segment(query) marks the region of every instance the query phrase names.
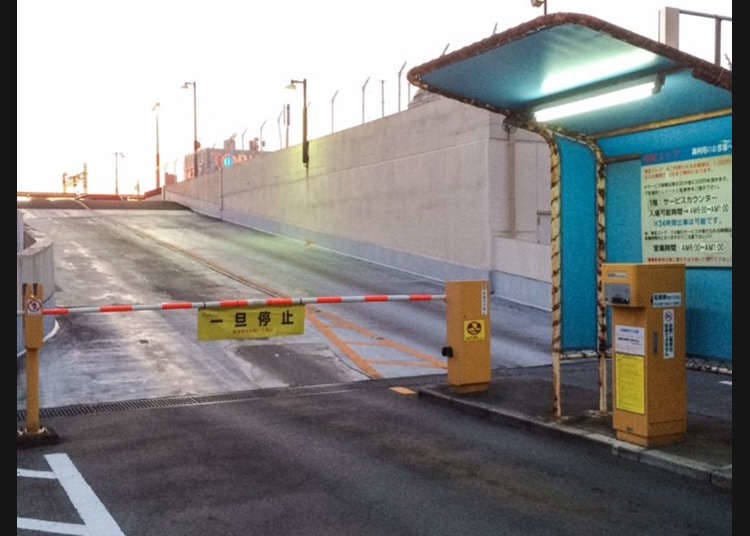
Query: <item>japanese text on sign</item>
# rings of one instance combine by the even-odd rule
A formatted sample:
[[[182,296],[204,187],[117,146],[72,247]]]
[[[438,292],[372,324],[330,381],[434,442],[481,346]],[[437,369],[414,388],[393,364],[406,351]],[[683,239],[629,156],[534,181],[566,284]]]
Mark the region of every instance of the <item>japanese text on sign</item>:
[[[278,336],[304,334],[305,309],[304,305],[283,307],[247,308],[210,308],[198,310],[198,340],[244,339],[263,338]]]
[[[615,408],[639,414],[645,414],[645,389],[644,358],[642,357],[623,354],[615,354],[615,369],[616,387]]]
[[[642,159],[641,177],[642,187],[642,249],[644,263],[683,263],[689,266],[706,266],[727,267],[732,265],[732,144],[728,139],[715,144],[677,149],[644,155]]]
[[[645,355],[645,332],[644,327],[619,325],[615,325],[615,351],[635,355]]]

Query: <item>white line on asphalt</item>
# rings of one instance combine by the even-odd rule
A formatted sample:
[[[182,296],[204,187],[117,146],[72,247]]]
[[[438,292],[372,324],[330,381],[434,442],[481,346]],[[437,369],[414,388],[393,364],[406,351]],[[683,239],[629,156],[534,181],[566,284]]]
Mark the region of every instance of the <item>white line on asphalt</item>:
[[[88,536],[94,534],[89,531],[85,525],[56,522],[33,519],[27,518],[17,517],[17,528],[41,532],[46,532],[58,534]]]
[[[85,524],[88,533],[97,536],[125,536],[118,525],[75,467],[69,457],[65,453],[45,455],[46,460],[57,477]]]
[[[730,380],[728,381],[720,381],[719,383],[727,385],[732,386],[732,381]]]
[[[48,479],[57,479],[56,475],[50,471],[43,471],[20,469],[17,468],[17,477],[39,478]]]

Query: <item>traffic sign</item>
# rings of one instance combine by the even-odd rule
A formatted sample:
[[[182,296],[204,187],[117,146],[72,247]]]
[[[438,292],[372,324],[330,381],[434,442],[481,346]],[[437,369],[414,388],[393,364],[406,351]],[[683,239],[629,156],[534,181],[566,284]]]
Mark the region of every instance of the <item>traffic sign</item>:
[[[292,305],[294,306],[275,307],[207,308],[198,310],[198,339],[203,341],[210,340],[235,339],[251,339],[300,334],[304,333],[305,305]]]

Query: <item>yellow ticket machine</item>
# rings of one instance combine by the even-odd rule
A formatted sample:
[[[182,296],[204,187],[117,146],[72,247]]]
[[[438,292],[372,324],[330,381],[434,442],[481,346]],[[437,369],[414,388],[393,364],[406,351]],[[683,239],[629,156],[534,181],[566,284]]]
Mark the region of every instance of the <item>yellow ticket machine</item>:
[[[687,379],[685,345],[685,266],[681,264],[612,264],[603,265],[603,279],[606,303],[612,307],[612,345],[613,425],[618,439],[647,447],[674,443],[684,440],[687,426]]]

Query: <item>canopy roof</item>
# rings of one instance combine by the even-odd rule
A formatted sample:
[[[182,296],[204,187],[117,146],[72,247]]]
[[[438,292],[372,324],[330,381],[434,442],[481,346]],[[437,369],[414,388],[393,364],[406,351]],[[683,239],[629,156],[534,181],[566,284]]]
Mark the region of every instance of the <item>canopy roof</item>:
[[[603,92],[609,87],[632,84],[649,78],[657,80],[661,87],[658,93],[638,101],[544,122],[557,130],[594,136],[657,122],[723,112],[732,113],[732,75],[731,71],[597,18],[577,13],[556,13],[540,17],[413,68],[407,74],[408,81],[423,89],[524,121],[533,121],[533,110],[541,106]]]

